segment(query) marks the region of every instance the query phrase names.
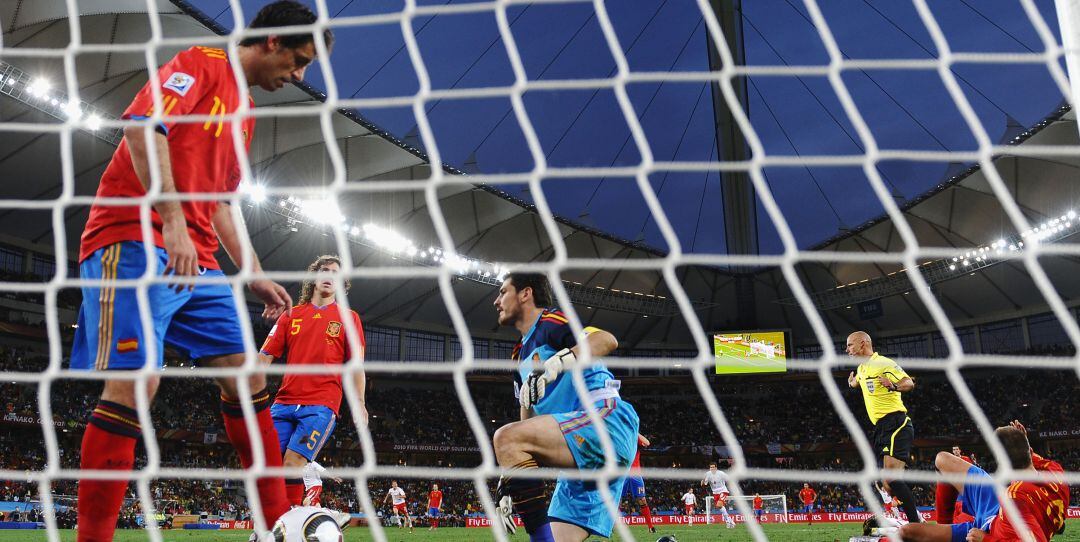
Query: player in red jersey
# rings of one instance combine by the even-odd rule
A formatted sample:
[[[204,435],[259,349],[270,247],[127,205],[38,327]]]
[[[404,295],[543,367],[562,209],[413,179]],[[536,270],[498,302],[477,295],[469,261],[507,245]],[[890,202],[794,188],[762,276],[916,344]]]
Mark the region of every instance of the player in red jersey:
[[[246,247],[243,223],[235,223],[228,201],[199,201],[159,200],[154,197],[147,224],[142,222],[140,202],[124,205],[92,205],[80,246],[80,277],[98,282],[82,288],[83,300],[71,356],[72,370],[129,370],[161,366],[166,343],[206,367],[238,367],[244,362],[245,340],[238,321],[248,315],[237,307],[231,286],[219,283],[178,286],[154,283],[145,290],[151,327],[144,331],[136,287],[115,287],[115,279],[138,279],[148,271],[159,276],[170,274],[187,281],[196,276],[224,277],[214,256],[220,242],[237,267],[261,273],[259,261]],[[233,59],[222,49],[195,47],[181,52],[158,70],[156,86],[146,83],[121,116],[131,121],[157,116],[161,121],[153,126],[128,126],[95,192],[98,198],[142,198],[150,191],[169,197],[182,193],[234,194],[241,177],[236,145],[250,146],[255,119],[225,120],[241,107],[241,88],[257,86],[270,91],[302,78],[316,54],[312,33],[262,35],[241,40]],[[135,408],[136,380],[105,378],[104,389],[82,438],[80,469],[129,471],[133,468],[135,444],[142,433]],[[85,479],[78,484],[78,541],[111,540],[128,480]],[[251,439],[240,406],[241,399],[235,378],[219,377],[225,430],[244,468],[254,463]],[[257,431],[268,467],[280,466],[264,374],[249,376]],[[317,17],[301,4],[280,0],[261,9],[248,28],[268,28],[313,24]],[[268,527],[289,507],[281,477],[266,477],[257,481],[262,513],[258,519]],[[292,304],[285,288],[265,278],[251,281],[248,288],[265,304],[264,317],[276,318]],[[155,376],[147,378],[145,402],[152,402],[161,379]],[[182,123],[178,117],[187,115],[210,116],[205,122]],[[333,39],[329,30],[323,35],[328,47]],[[232,66],[238,67],[243,80],[237,80]],[[148,358],[150,342],[157,356]],[[156,169],[151,170],[151,152],[156,160]]]
[[[812,515],[817,495],[815,490],[810,487],[808,483],[804,483],[803,487],[798,494],[803,506],[803,512],[808,515],[808,525],[812,524]]]
[[[1028,474],[1043,474],[1041,481],[1018,481],[1009,485],[1007,492],[1023,523],[1018,529],[997,499],[990,476],[982,469],[946,452],[940,452],[936,458],[936,466],[944,474],[967,475],[968,481],[954,486],[965,496],[965,509],[976,518],[973,522],[949,525],[927,524],[909,524],[901,527],[900,534],[904,541],[947,542],[959,541],[974,542],[999,542],[1021,540],[1021,532],[1025,532],[1036,542],[1045,542],[1064,530],[1066,509],[1070,498],[1068,485],[1064,482],[1062,465],[1037,455],[1031,450],[1025,427],[1018,421],[1013,421],[1009,426],[999,427],[995,432],[1013,468]],[[951,509],[953,503],[945,501],[944,506]]]
[[[756,518],[759,523],[763,520],[764,516],[763,515],[763,500],[760,494],[755,494],[753,500],[753,510]]]
[[[287,365],[341,365],[352,360],[352,350],[342,319],[349,318],[358,336],[359,344],[357,351],[359,361],[363,363],[365,343],[362,324],[355,310],[344,315],[337,303],[333,276],[340,272],[340,259],[332,254],[319,257],[306,269],[318,275],[304,282],[299,303],[289,314],[282,314],[262,345],[259,357],[264,363],[272,363],[275,358],[285,358]],[[279,440],[279,449],[286,467],[302,468],[315,460],[335,427],[342,398],[342,378],[336,374],[286,374],[277,393],[271,412]],[[365,401],[366,376],[363,370],[357,370],[353,377],[359,401],[357,415],[361,423],[366,424],[368,417]],[[289,500],[293,505],[301,505],[307,489],[302,479],[287,479],[286,489]],[[346,293],[351,285],[347,279],[344,283]]]
[[[438,528],[438,523],[443,501],[443,494],[439,489],[438,484],[433,484],[432,489],[429,493],[428,500],[428,514],[431,523],[428,530],[434,530]]]
[[[632,503],[636,504],[645,518],[650,532],[655,533],[656,529],[654,526],[650,507],[648,503],[644,482],[640,474],[640,452],[642,448],[649,447],[651,443],[647,438],[640,434],[638,436],[638,449],[631,466],[624,485],[623,496],[629,496]]]

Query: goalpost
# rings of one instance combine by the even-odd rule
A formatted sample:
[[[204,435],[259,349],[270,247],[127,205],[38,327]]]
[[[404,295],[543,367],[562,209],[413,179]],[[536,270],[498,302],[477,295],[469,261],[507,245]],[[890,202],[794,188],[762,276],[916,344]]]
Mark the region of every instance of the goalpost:
[[[469,276],[492,287],[506,268],[469,258],[452,234],[440,206],[440,190],[486,182],[514,184],[530,190],[535,216],[553,243],[551,262],[530,262],[521,267],[546,273],[576,335],[585,329],[560,273],[586,267],[653,270],[661,276],[699,354],[691,359],[654,358],[610,361],[612,369],[688,370],[708,417],[731,450],[730,512],[741,514],[753,540],[768,540],[753,518],[752,498],[739,484],[759,480],[795,484],[808,479],[802,471],[751,466],[739,442],[733,424],[710,387],[715,360],[697,309],[680,283],[683,266],[778,266],[823,351],[819,360],[788,360],[790,368],[816,373],[867,468],[857,472],[815,471],[816,478],[858,484],[859,493],[875,514],[884,514],[872,482],[884,478],[866,435],[833,379],[833,371],[852,369],[851,361],[835,348],[833,332],[801,278],[797,265],[811,261],[902,264],[916,298],[926,307],[925,320],[939,329],[950,354],[947,360],[914,359],[904,367],[945,373],[994,456],[1005,458],[990,421],[963,380],[960,369],[978,362],[965,353],[952,322],[931,289],[924,262],[953,257],[957,250],[922,246],[876,166],[887,160],[978,163],[1009,221],[1006,227],[1028,233],[1033,227],[993,164],[994,157],[1017,149],[993,143],[951,69],[955,63],[1019,62],[1045,66],[1056,84],[1067,90],[1067,78],[1058,63],[1061,50],[1033,0],[1019,0],[1045,51],[1022,55],[954,52],[926,0],[913,0],[918,20],[936,48],[936,57],[916,60],[851,59],[844,53],[817,0],[804,0],[800,8],[827,52],[828,64],[808,66],[741,66],[724,38],[726,33],[709,0],[694,2],[724,68],[713,71],[634,72],[627,58],[625,39],[616,32],[605,0],[552,0],[537,3],[589,5],[615,67],[610,76],[585,80],[529,79],[507,13],[526,2],[504,0],[444,5],[405,0],[403,11],[333,20],[327,0],[313,0],[320,19],[311,27],[320,59],[329,57],[321,31],[399,23],[420,89],[414,95],[352,100],[337,88],[330,65],[319,61],[328,85],[322,104],[252,110],[246,106],[221,118],[238,120],[258,115],[261,123],[289,117],[318,116],[331,167],[325,188],[296,195],[287,187],[258,187],[258,198],[270,198],[298,218],[305,215],[334,241],[346,272],[335,281],[339,292],[344,292],[344,278],[422,278],[434,281],[462,350],[460,361],[420,363],[389,362],[366,365],[371,374],[405,374],[415,371],[449,376],[480,447],[478,467],[410,468],[374,464],[375,451],[369,427],[355,423],[367,463],[327,469],[327,475],[354,480],[359,504],[367,518],[379,517],[368,483],[375,476],[423,476],[472,484],[488,518],[497,516],[487,482],[509,472],[496,464],[491,439],[465,380],[472,370],[509,371],[506,361],[492,362],[473,348],[466,312],[453,291],[454,281]],[[249,34],[239,24],[233,32],[203,40],[162,34],[158,0],[145,0],[152,36],[138,50],[145,50],[156,102],[150,119],[127,122],[82,100],[76,83],[78,54],[83,48],[99,52],[131,50],[134,46],[81,42],[79,25],[72,25],[70,45],[58,48],[13,48],[4,40],[0,53],[46,58],[64,65],[51,87],[6,61],[0,65],[0,99],[16,100],[53,119],[49,123],[3,120],[0,129],[23,133],[60,135],[63,178],[55,200],[0,198],[0,210],[31,208],[51,212],[55,229],[62,232],[69,213],[94,199],[76,193],[72,135],[82,132],[115,145],[124,126],[157,124],[165,107],[154,64],[164,64],[159,48],[181,42],[226,48],[234,58],[238,41]],[[38,386],[38,412],[49,458],[43,471],[0,469],[0,479],[37,482],[50,541],[57,541],[56,498],[50,486],[56,481],[125,476],[134,483],[150,541],[162,541],[150,484],[157,479],[229,480],[244,483],[257,525],[262,520],[254,483],[261,475],[299,475],[295,470],[268,469],[259,458],[250,470],[163,467],[148,403],[139,399],[137,406],[148,465],[129,473],[61,468],[58,432],[52,421],[51,387],[60,379],[103,380],[103,373],[72,372],[63,368],[64,342],[57,300],[60,290],[87,285],[66,270],[75,251],[60,234],[55,244],[56,276],[45,283],[0,282],[0,291],[43,294],[50,361],[45,372],[5,371],[3,380]],[[861,168],[904,247],[896,252],[854,254],[801,248],[765,177],[765,168],[825,166]],[[881,149],[845,82],[846,72],[870,69],[936,70],[977,143],[976,152],[924,152]],[[691,254],[672,226],[672,211],[663,207],[651,176],[671,172],[715,173],[720,170],[746,174],[784,249],[776,255]],[[563,225],[555,220],[541,181],[587,176],[621,175],[633,180],[668,249],[651,260],[570,257]],[[752,76],[818,77],[828,81],[855,133],[861,153],[777,156],[767,153],[734,88],[738,80]],[[628,87],[674,81],[713,84],[747,142],[751,158],[737,162],[681,161],[674,155],[659,155],[650,143]],[[627,141],[641,156],[639,164],[623,168],[551,166],[525,103],[525,93],[584,89],[610,90],[632,136]],[[535,164],[523,173],[468,177],[447,172],[429,115],[431,103],[445,99],[486,99],[507,98]],[[392,184],[349,182],[334,130],[339,109],[411,107],[431,171],[430,178],[385,181]],[[427,16],[479,12],[493,16],[514,80],[497,88],[433,90],[414,22]],[[394,187],[423,193],[436,234],[426,262],[412,266],[424,253],[397,232],[360,226],[363,217],[342,217],[336,201],[346,196],[384,192]],[[315,277],[310,273],[287,271],[258,274],[247,264],[236,276],[194,282],[230,284],[238,304],[238,317],[249,347],[246,364],[234,370],[198,368],[165,369],[168,378],[238,377],[249,437],[259,443],[246,376],[305,372],[294,367],[260,367],[244,295],[244,286],[254,279],[296,280]],[[1072,343],[1080,345],[1080,329],[1038,262],[1039,256],[1060,254],[1031,241],[1023,250],[1006,251],[999,258],[1023,264]],[[551,480],[563,476],[599,483],[606,513],[617,518],[619,495],[611,495],[605,483],[624,473],[616,467],[611,440],[600,430],[607,467],[594,471],[540,470],[536,476]],[[365,242],[398,261],[393,268],[359,267],[351,256],[353,243]],[[162,182],[153,166],[151,195],[139,199],[144,239],[154,238],[149,219]],[[643,477],[697,482],[701,471],[689,468],[643,468]],[[191,199],[231,202],[233,215],[242,219],[241,200],[255,197],[255,190],[240,194],[194,194]],[[574,368],[575,388],[596,426],[604,425],[581,380],[580,365]],[[788,521],[786,495],[764,495],[765,507]],[[149,368],[124,374],[143,390],[159,372]],[[239,147],[243,187],[255,186],[250,157]],[[169,280],[149,275],[118,284],[145,290]],[[1073,46],[1076,12],[1062,7],[1067,19],[1066,45]],[[898,477],[933,484],[932,473],[906,471]],[[73,22],[80,18],[79,1],[59,1]],[[345,385],[345,400],[355,413],[360,401],[351,383]],[[361,367],[355,351],[352,362],[334,370],[348,378]],[[1016,473],[1006,466],[993,481],[1000,497],[1005,495],[1002,481]],[[773,357],[776,347],[752,342],[750,351]],[[632,532],[617,519],[614,528],[622,540],[633,540]],[[144,329],[152,329],[150,307],[139,307]],[[1006,359],[1000,365],[1025,369],[1030,359]],[[377,541],[388,539],[378,521],[368,526]],[[354,339],[358,330],[347,318],[342,331]],[[510,538],[492,522],[492,535],[501,542]],[[1006,497],[1002,505],[1011,518],[1020,517]],[[26,2],[27,9],[43,9],[44,2]],[[234,138],[241,140],[240,122],[233,122]],[[711,498],[706,496],[706,515],[712,521]],[[154,358],[156,345],[147,344],[147,357]],[[212,123],[203,117],[185,120]]]
[[[788,515],[787,496],[782,494],[761,495],[763,515],[777,514],[781,522],[788,523]],[[744,495],[736,497],[732,495],[727,498],[727,506],[729,514],[743,514],[743,508],[750,510],[750,514],[756,518],[753,508],[754,495]],[[712,495],[705,495],[705,504],[706,523],[713,523],[715,514],[721,513],[712,510]],[[749,522],[747,518],[743,516],[743,523]],[[721,516],[717,521],[723,521]]]

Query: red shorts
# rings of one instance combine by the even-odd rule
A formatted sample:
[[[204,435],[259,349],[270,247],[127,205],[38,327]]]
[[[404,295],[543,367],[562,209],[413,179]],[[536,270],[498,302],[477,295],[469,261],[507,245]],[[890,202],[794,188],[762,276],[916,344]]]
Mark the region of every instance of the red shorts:
[[[399,504],[394,504],[393,506],[393,510],[398,513],[405,514],[407,513],[407,507],[406,503],[401,503]]]
[[[714,507],[726,507],[726,501],[730,494],[727,491],[722,493],[716,493],[712,495]]]
[[[684,505],[686,515],[693,515],[694,511],[694,505]]]

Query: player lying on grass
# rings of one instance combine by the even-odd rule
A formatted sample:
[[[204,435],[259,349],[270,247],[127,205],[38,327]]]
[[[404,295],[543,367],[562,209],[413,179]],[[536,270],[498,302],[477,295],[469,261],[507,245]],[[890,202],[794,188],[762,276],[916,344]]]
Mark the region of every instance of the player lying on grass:
[[[224,277],[215,256],[220,242],[237,267],[261,273],[260,261],[247,247],[243,225],[235,223],[228,201],[184,200],[151,201],[150,223],[143,224],[139,202],[122,205],[92,204],[80,247],[80,277],[101,282],[82,287],[83,299],[71,355],[71,369],[111,371],[83,436],[79,469],[131,471],[135,460],[135,447],[141,431],[136,405],[136,380],[111,377],[118,372],[161,367],[166,343],[206,367],[237,367],[244,363],[245,341],[239,322],[248,312],[236,304],[232,287],[226,283],[173,286],[153,283],[145,290],[150,329],[144,329],[136,287],[115,287],[114,279],[139,279],[150,267],[156,274],[180,277]],[[185,193],[235,193],[241,178],[236,146],[250,147],[255,118],[245,117],[236,133],[227,117],[241,107],[241,87],[259,87],[270,92],[301,79],[317,55],[312,33],[262,35],[241,40],[234,58],[221,48],[193,47],[179,53],[157,71],[157,89],[147,82],[121,116],[125,119],[145,119],[160,112],[161,123],[151,128],[130,125],[100,180],[96,198],[141,198],[147,194],[153,178],[164,197]],[[263,373],[249,376],[250,400],[255,412],[255,435],[248,435],[236,378],[217,377],[225,431],[245,469],[254,463],[252,438],[260,439],[266,467],[281,466]],[[83,479],[78,487],[78,541],[111,541],[128,484],[128,480]],[[260,10],[248,28],[268,28],[313,24],[317,16],[297,2],[279,1]],[[256,481],[263,520],[268,527],[289,508],[282,477],[266,477]],[[265,278],[250,281],[249,288],[265,305],[264,317],[274,319],[290,308],[291,300],[283,287]],[[161,378],[153,375],[146,379],[146,403],[153,401]],[[207,122],[183,123],[178,117],[191,115],[212,117]],[[333,40],[329,29],[323,35],[328,48]],[[242,79],[238,81],[232,66],[239,66]],[[151,153],[156,160],[156,172],[151,173]]]
[[[1069,487],[1062,479],[1063,470],[1060,464],[1043,458],[1031,450],[1025,427],[1019,421],[1013,421],[1010,425],[997,428],[995,434],[1004,448],[1012,468],[1025,474],[1040,473],[1044,478],[1038,482],[1018,481],[1008,485],[1007,494],[1020,513],[1023,523],[1016,527],[999,503],[990,475],[980,468],[948,452],[938,452],[935,462],[938,470],[945,474],[968,476],[964,483],[941,483],[952,488],[952,501],[961,492],[964,496],[965,511],[975,517],[974,521],[957,524],[908,524],[901,527],[900,534],[903,540],[918,542],[992,542],[1021,540],[1020,532],[1026,531],[1033,540],[1045,542],[1064,530],[1065,510],[1069,502]],[[951,511],[954,504],[947,498],[938,503]]]
[[[499,466],[512,471],[500,480],[498,512],[505,528],[512,533],[517,529],[511,516],[514,509],[519,514],[532,541],[582,541],[591,535],[610,536],[615,522],[604,506],[598,486],[595,482],[562,478],[558,480],[549,508],[543,480],[529,476],[539,466],[566,469],[594,470],[604,467],[607,460],[601,445],[599,429],[587,414],[568,372],[577,361],[581,347],[565,316],[553,307],[550,285],[543,274],[511,273],[503,282],[494,303],[500,325],[515,327],[522,336],[512,353],[512,359],[518,362],[515,387],[520,406],[521,420],[502,427],[494,433],[493,443]],[[633,407],[618,396],[620,384],[598,359],[614,351],[618,343],[610,333],[589,326],[584,335],[594,362],[582,369],[582,376],[591,402],[613,447],[615,465],[622,470],[629,467],[637,451],[639,419]],[[624,477],[609,482],[610,495],[616,500],[622,495]]]

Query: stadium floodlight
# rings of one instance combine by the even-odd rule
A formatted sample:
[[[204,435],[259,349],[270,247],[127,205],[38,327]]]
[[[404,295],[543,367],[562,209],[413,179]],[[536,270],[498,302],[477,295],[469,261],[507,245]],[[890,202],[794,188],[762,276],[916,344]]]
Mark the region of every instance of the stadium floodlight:
[[[265,201],[267,197],[266,187],[259,183],[242,182],[238,188],[239,192],[247,196],[247,198],[257,205]]]
[[[26,87],[26,91],[32,96],[39,98],[46,99],[51,86],[51,85],[47,80],[38,78],[34,80]]]
[[[92,114],[87,117],[86,122],[86,128],[91,131],[96,131],[101,128],[102,124],[102,119],[98,114]]]
[[[312,200],[302,200],[299,205],[301,213],[314,222],[320,225],[327,225],[340,223],[344,221],[345,217],[341,212],[335,199],[316,199]]]

